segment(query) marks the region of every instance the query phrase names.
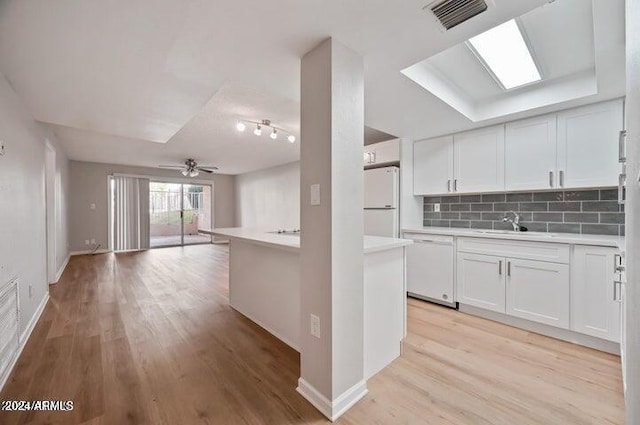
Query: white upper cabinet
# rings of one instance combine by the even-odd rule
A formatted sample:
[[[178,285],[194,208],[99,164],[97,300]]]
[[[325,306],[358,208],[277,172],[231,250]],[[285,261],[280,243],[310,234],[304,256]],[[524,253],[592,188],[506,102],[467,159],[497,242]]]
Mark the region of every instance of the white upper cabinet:
[[[504,125],[499,125],[454,135],[454,178],[453,191],[466,193],[473,192],[504,191],[504,169],[505,129]]]
[[[558,139],[557,148],[558,170],[558,180],[560,188],[575,188],[605,186],[616,186],[618,182],[619,167],[618,162],[618,139],[619,133],[623,128],[623,100],[615,100],[560,112],[558,116]]]
[[[434,195],[447,193],[453,191],[454,169],[454,159],[453,136],[447,136],[438,138],[416,142],[414,144],[414,195]]]
[[[571,304],[572,330],[619,343],[621,335],[620,324],[621,305],[613,299],[620,294],[614,294],[615,267],[614,256],[620,252],[613,248],[586,246],[575,246],[572,259],[571,282]]]
[[[384,164],[396,163],[400,161],[400,139],[395,139],[364,146],[364,167],[368,166]]]
[[[509,123],[506,125],[505,148],[505,191],[550,189],[556,187],[557,183],[556,147],[557,135],[556,131],[557,121],[556,114],[552,114]]]

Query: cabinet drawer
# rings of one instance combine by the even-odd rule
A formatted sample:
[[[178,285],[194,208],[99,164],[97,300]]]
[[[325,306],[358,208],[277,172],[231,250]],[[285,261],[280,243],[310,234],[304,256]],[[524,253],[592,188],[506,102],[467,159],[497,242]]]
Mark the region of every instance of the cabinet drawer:
[[[559,263],[568,264],[570,256],[570,250],[569,245],[552,243],[493,239],[489,239],[466,237],[462,237],[457,239],[457,250],[461,252],[517,258]]]

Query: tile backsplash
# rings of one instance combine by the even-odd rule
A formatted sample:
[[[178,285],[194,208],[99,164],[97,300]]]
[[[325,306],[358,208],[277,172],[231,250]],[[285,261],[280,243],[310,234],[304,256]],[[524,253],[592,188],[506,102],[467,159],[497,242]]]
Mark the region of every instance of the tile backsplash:
[[[609,235],[624,235],[624,206],[617,203],[617,189],[601,189],[599,190],[575,190],[548,192],[531,192],[452,195],[433,197],[424,197],[424,226],[509,230],[513,229],[510,223],[503,223],[502,219],[507,211],[513,210],[521,215],[521,224],[531,231],[543,232],[574,233]],[[440,212],[435,212],[435,204],[440,204]]]

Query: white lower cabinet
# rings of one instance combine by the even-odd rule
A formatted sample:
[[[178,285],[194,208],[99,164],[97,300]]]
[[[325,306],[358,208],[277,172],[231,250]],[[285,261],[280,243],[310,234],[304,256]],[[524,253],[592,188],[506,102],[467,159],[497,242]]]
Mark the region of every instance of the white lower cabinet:
[[[620,325],[621,304],[614,300],[614,296],[620,296],[614,293],[615,267],[614,256],[619,252],[615,248],[584,246],[576,245],[572,256],[571,301],[572,330],[596,337],[620,343],[621,330]]]
[[[501,313],[505,313],[505,288],[504,265],[504,258],[493,256],[459,252],[457,258],[457,280],[458,302]]]
[[[563,264],[506,258],[506,313],[513,316],[562,328],[568,329],[570,321],[570,289],[569,268],[568,264]]]
[[[568,329],[570,317],[569,311],[570,299],[569,265],[504,257],[459,252],[457,263],[457,279],[459,302],[465,304],[537,322]]]

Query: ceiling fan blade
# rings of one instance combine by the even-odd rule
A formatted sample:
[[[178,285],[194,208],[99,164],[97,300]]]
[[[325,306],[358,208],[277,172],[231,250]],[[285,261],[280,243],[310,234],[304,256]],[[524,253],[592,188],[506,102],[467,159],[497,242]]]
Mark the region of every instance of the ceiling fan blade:
[[[187,168],[183,165],[184,166],[173,165],[160,165],[157,167],[161,168],[174,169],[184,169]]]
[[[200,168],[212,170],[218,170],[218,167],[216,166],[202,166],[198,165],[199,169]]]
[[[210,174],[213,174],[214,172],[214,171],[206,169],[200,167],[196,167],[197,170]]]

